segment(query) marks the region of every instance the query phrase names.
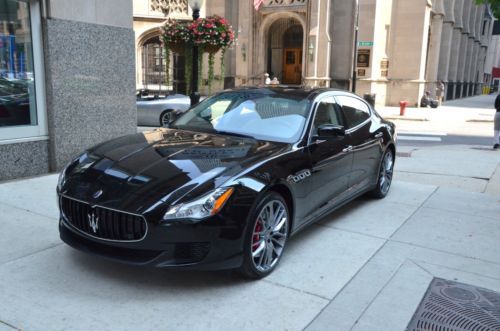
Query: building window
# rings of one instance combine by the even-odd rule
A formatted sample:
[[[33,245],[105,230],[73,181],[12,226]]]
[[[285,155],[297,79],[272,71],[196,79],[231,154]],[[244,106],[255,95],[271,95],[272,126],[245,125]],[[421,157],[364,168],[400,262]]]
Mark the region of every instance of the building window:
[[[147,40],[141,47],[142,59],[142,84],[143,88],[161,94],[171,90],[177,93],[186,93],[186,85],[184,80],[185,66],[185,57],[176,53],[172,53],[170,72],[171,76],[170,82],[173,86],[166,86],[166,63],[165,52],[159,37],[157,36]]]
[[[41,25],[39,7],[39,3],[34,1],[0,0],[0,142],[5,140],[43,136],[47,134],[46,129],[44,108],[39,99],[45,99],[38,91],[38,85],[42,85],[40,91],[43,87],[43,80],[41,76],[43,63],[41,52]]]

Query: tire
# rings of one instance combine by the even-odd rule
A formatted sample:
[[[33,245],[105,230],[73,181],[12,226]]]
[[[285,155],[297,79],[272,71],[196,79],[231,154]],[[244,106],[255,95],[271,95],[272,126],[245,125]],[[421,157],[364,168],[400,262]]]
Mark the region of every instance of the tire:
[[[389,192],[392,181],[394,165],[394,154],[390,148],[388,148],[382,157],[379,169],[378,178],[376,186],[369,194],[373,197],[379,199],[385,198]]]
[[[244,260],[239,272],[248,278],[255,279],[260,279],[265,277],[274,271],[282,257],[289,235],[290,222],[288,206],[282,196],[274,192],[270,192],[263,196],[251,213],[249,219],[244,241]],[[269,218],[270,214],[275,216]],[[272,209],[273,213],[269,213]],[[267,222],[270,218],[270,223]]]
[[[165,126],[173,120],[173,110],[166,110],[162,112],[159,118],[159,123],[161,127]]]

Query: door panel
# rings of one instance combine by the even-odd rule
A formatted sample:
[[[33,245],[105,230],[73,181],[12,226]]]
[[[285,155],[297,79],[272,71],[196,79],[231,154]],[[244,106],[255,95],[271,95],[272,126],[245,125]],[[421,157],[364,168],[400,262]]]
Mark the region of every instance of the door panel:
[[[338,96],[337,99],[342,108],[342,112],[346,120],[346,123],[349,130],[349,143],[353,148],[353,164],[349,183],[349,187],[361,190],[372,184],[377,177],[378,167],[382,153],[382,147],[380,139],[375,134],[376,129],[371,130],[373,123],[369,106],[363,101],[357,98],[349,96]]]
[[[284,49],[284,54],[283,83],[288,84],[300,84],[302,79],[302,49],[293,49],[287,48],[289,49]]]
[[[380,139],[375,137],[375,134],[370,130],[371,122],[369,122],[350,134],[351,139],[351,143],[353,147],[353,165],[349,185],[351,187],[357,186],[360,190],[374,184],[377,178],[378,170],[383,151]]]
[[[328,208],[348,190],[349,178],[353,160],[353,155],[348,146],[349,136],[339,136],[321,140],[317,138],[309,146],[312,168],[312,185],[309,199],[312,208],[311,214],[321,213],[323,208]],[[344,121],[340,109],[335,103],[332,97],[321,100],[318,104],[312,128],[312,135],[317,135],[317,127],[322,124],[343,125]]]

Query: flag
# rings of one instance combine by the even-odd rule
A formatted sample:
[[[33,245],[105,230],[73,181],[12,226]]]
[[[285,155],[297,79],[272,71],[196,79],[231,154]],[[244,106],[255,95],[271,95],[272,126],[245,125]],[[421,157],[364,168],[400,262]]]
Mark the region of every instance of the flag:
[[[258,11],[264,2],[264,0],[254,0],[254,4],[255,10],[257,10]]]

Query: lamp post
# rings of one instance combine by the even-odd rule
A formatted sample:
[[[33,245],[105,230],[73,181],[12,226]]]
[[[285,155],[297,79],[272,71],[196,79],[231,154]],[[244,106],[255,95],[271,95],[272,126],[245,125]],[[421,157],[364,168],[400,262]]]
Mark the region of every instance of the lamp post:
[[[193,47],[192,56],[192,70],[191,87],[192,91],[190,95],[191,105],[192,106],[198,103],[200,99],[200,94],[198,90],[198,70],[199,72],[198,63],[199,50],[195,43]],[[200,10],[203,4],[204,0],[188,0],[188,4],[192,10],[192,15],[193,21],[199,19],[200,15]]]

